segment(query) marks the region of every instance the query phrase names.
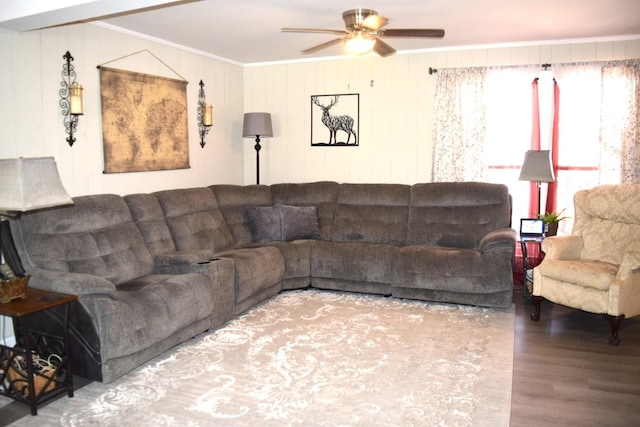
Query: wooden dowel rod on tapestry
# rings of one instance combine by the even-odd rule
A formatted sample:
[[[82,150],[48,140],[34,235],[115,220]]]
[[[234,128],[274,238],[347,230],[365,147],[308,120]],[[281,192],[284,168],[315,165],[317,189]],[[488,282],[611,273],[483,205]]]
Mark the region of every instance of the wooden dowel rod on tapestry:
[[[158,61],[171,71],[181,79],[187,83],[187,80],[167,64],[163,61],[157,56],[147,49],[144,49],[139,51],[111,60],[101,64],[97,65],[98,70],[103,66],[141,53],[147,53],[154,57]]]

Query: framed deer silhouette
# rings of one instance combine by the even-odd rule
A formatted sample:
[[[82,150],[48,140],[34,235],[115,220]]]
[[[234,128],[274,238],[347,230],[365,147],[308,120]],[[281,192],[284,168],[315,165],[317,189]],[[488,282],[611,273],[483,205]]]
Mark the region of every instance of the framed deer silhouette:
[[[333,94],[331,95],[311,95],[311,146],[359,146],[359,94]]]

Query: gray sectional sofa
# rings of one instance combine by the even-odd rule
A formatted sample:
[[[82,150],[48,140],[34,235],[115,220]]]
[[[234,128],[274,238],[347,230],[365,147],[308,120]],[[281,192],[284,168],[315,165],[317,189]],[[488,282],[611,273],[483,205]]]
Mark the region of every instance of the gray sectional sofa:
[[[516,232],[510,228],[510,197],[505,185],[483,183],[361,184],[341,184],[333,182],[308,183],[240,186],[220,185],[121,196],[105,194],[74,198],[75,205],[25,214],[11,224],[14,241],[24,267],[31,276],[30,286],[79,295],[79,301],[71,306],[70,327],[71,334],[70,351],[75,374],[108,383],[177,344],[225,322],[280,291],[307,287],[388,295],[395,297],[506,308],[512,304],[512,265]],[[53,309],[33,319],[38,328],[47,331],[60,322],[61,313]]]

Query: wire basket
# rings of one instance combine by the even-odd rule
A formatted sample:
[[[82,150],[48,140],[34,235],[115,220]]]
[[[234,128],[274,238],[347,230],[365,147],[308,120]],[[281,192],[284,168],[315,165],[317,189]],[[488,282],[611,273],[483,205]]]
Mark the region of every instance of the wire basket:
[[[26,275],[21,277],[17,277],[11,280],[7,281],[0,281],[0,303],[7,303],[15,299],[26,298],[27,287],[30,276]]]
[[[42,359],[34,353],[32,359],[34,363],[33,382],[35,395],[39,396],[43,393],[52,390],[56,387],[57,368],[55,364],[48,360]],[[5,364],[6,372],[9,383],[13,389],[24,397],[29,397],[30,393],[29,388],[28,373],[25,364],[24,356],[17,354],[10,363]],[[60,359],[56,354],[51,356]]]

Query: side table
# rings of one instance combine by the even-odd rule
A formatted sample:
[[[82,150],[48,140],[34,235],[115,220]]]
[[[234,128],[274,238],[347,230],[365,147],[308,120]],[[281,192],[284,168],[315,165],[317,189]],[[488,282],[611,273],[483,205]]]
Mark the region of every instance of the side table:
[[[26,298],[11,301],[7,303],[0,303],[0,314],[13,319],[16,346],[11,347],[0,344],[0,394],[30,405],[32,415],[37,415],[38,405],[66,392],[69,397],[73,397],[73,378],[69,361],[67,345],[68,339],[68,304],[78,299],[76,295],[59,293],[27,287]],[[63,327],[59,335],[33,331],[29,329],[29,314],[64,305]],[[40,368],[45,365],[45,369]]]
[[[531,298],[533,290],[533,278],[526,273],[541,261],[542,255],[541,244],[544,237],[527,237],[521,236],[517,239],[521,246],[522,258],[523,290],[523,296],[525,300]],[[531,244],[537,245],[538,255],[535,259],[529,256],[528,245]]]

